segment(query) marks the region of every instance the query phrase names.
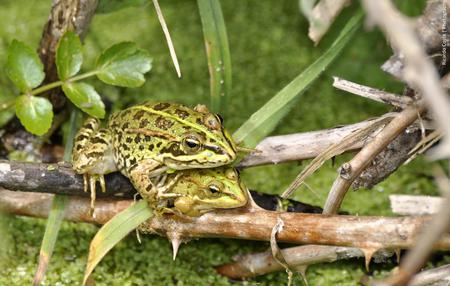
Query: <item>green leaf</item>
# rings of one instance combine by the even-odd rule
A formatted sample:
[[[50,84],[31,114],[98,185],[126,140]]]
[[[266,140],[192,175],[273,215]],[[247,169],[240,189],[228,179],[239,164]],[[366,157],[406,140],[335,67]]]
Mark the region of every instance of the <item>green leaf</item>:
[[[62,89],[66,95],[71,101],[73,104],[88,114],[94,117],[100,118],[104,118],[105,114],[105,108],[100,96],[95,90],[93,86],[85,83],[66,83],[62,85]]]
[[[61,80],[65,80],[75,75],[80,71],[81,65],[83,61],[82,51],[82,47],[81,42],[79,38],[74,32],[68,31],[59,40],[56,52],[56,63],[58,75]]]
[[[326,52],[311,65],[280,91],[258,110],[233,134],[233,138],[239,143],[243,143],[250,148],[254,147],[264,138],[269,135],[280,121],[290,110],[294,102],[309,86],[329,65],[339,54],[342,50],[350,41],[353,37],[355,33],[361,25],[363,15],[362,11],[358,11],[347,23],[337,38]]]
[[[84,286],[89,276],[104,256],[119,242],[129,233],[151,217],[152,217],[153,213],[145,200],[135,203],[116,215],[99,230],[91,242],[90,245],[87,263],[83,281]]]
[[[27,131],[37,135],[42,135],[48,131],[51,125],[53,117],[53,113],[52,106],[49,100],[45,98],[41,97],[32,96],[26,95],[21,95],[16,99],[15,106],[16,110],[16,114]]]
[[[13,40],[8,49],[8,54],[6,66],[6,73],[13,83],[23,92],[28,91],[40,85],[45,77],[42,64],[36,52],[22,42],[15,40]]]
[[[213,112],[221,112],[226,105],[226,99],[229,95],[231,91],[232,81],[232,75],[230,54],[225,24],[219,0],[197,0],[202,24],[210,77],[211,108]]]
[[[139,87],[146,81],[143,75],[151,69],[151,59],[146,51],[138,49],[134,43],[128,42],[124,42],[122,43],[116,44],[104,51],[97,61],[97,77],[104,82],[113,85],[125,87]]]

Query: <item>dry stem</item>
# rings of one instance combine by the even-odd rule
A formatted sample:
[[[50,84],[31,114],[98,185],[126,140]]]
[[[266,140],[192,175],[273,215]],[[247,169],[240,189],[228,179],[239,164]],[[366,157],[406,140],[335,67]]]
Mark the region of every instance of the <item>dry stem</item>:
[[[397,95],[370,87],[362,85],[337,77],[333,77],[333,86],[337,88],[351,93],[357,95],[379,102],[389,104],[403,109],[412,103],[412,99],[410,97]]]
[[[307,266],[319,263],[330,262],[345,259],[364,257],[364,252],[358,248],[316,245],[307,245],[283,249],[281,252],[285,258],[290,268],[294,268],[302,265]],[[236,262],[222,265],[216,268],[219,273],[233,279],[239,279],[248,278],[284,269],[280,264],[276,263],[270,251],[245,255],[236,258]],[[389,251],[378,251],[375,259],[383,259],[387,257],[392,256],[393,252]]]
[[[411,124],[417,119],[419,113],[423,112],[425,108],[423,102],[418,102],[417,105],[411,106],[401,112],[379,133],[350,161],[342,165],[339,171],[339,174],[333,184],[324,207],[324,214],[333,214],[337,212],[347,191],[353,182],[372,161],[384,148]]]

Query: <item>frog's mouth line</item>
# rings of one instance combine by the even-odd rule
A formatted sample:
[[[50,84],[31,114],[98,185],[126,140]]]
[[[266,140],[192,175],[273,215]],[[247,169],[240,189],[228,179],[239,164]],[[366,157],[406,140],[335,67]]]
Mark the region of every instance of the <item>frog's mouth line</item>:
[[[211,162],[208,162],[208,164],[205,164],[205,162],[200,162],[196,159],[187,160],[185,161],[181,161],[175,160],[171,158],[164,158],[164,164],[169,167],[178,170],[197,168],[201,169],[202,168],[212,168],[221,166],[230,160],[230,156],[227,156],[228,160],[221,160],[215,161],[216,165],[210,165]]]

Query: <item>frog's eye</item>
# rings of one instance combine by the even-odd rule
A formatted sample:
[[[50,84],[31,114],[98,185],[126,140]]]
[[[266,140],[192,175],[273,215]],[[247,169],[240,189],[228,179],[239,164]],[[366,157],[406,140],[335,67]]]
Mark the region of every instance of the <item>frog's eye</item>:
[[[185,151],[189,153],[195,152],[200,150],[202,146],[202,144],[199,137],[195,134],[188,134],[182,141],[182,146]]]
[[[208,190],[213,194],[221,192],[222,187],[223,189],[223,184],[219,182],[213,182],[208,185]]]

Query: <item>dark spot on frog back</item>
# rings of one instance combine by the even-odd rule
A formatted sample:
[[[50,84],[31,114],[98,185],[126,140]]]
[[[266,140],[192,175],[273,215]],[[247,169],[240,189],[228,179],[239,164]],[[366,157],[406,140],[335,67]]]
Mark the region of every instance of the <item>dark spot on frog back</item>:
[[[149,122],[147,119],[143,119],[139,124],[140,129],[141,128],[144,128],[148,126]]]
[[[124,130],[128,128],[129,128],[129,122],[125,122],[122,126],[122,130]]]
[[[175,111],[175,115],[176,115],[182,119],[186,119],[189,115],[189,113],[187,111],[183,110],[177,108]]]
[[[159,103],[154,106],[153,109],[160,111],[165,109],[169,107],[170,105],[171,104],[167,103],[161,102],[163,103]]]
[[[145,115],[145,111],[144,110],[140,110],[136,112],[133,117],[134,120],[139,120]]]
[[[155,126],[161,129],[166,130],[172,127],[174,123],[174,122],[161,116],[160,116],[156,119],[155,124]]]

